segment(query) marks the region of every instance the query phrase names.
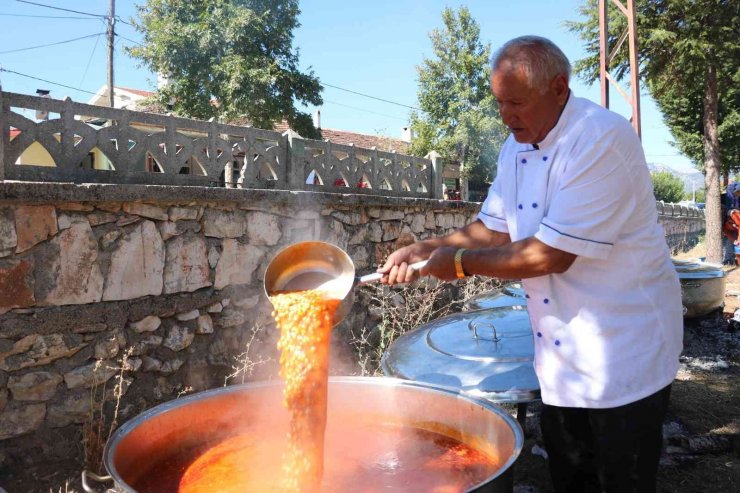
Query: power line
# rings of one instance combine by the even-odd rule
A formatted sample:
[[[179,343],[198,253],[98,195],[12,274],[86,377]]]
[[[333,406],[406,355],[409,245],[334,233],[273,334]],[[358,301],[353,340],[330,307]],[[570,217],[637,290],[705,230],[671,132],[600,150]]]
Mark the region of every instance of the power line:
[[[87,74],[94,55],[100,39],[100,35],[96,36],[96,41],[88,61],[85,70],[81,79],[78,85],[78,87],[82,85]]]
[[[391,104],[407,108],[418,111],[424,111],[415,107],[392,101],[366,94],[347,89],[329,84],[321,82],[322,85],[354,94]]]
[[[41,48],[64,44],[80,40],[97,36],[105,33],[98,33],[76,38],[58,42],[47,44],[34,46],[12,50],[0,51],[0,54],[5,54],[26,51]]]
[[[23,3],[36,6],[57,10],[80,14],[95,17],[108,17],[104,15],[96,14],[68,9],[49,5],[43,4],[38,3],[25,0],[16,0],[16,2]]]
[[[61,19],[66,19],[89,20],[95,20],[91,17],[71,16],[65,16],[43,15],[17,14],[8,13],[0,13],[0,16],[17,17],[38,18]]]
[[[128,38],[117,33],[116,32],[116,37],[117,37],[135,44],[141,46],[141,43]]]
[[[0,72],[10,73],[31,79],[44,82],[55,85],[63,87],[77,91],[94,95],[98,94],[95,92],[85,90],[59,83],[36,77],[0,67]]]
[[[348,108],[373,114],[390,118],[399,119],[397,120],[407,121],[407,119],[391,115],[389,115],[365,109],[344,104],[329,100],[324,99],[324,102]]]

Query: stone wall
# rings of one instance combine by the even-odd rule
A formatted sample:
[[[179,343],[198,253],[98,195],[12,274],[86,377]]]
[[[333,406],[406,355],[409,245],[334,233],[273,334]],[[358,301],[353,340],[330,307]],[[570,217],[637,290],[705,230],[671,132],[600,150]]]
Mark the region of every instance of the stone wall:
[[[8,182],[0,185],[0,466],[79,455],[82,427],[107,399],[112,407],[120,390],[119,422],[181,393],[220,386],[239,364],[248,364],[239,357],[251,340],[275,351],[270,305],[263,293],[262,277],[268,261],[280,249],[301,240],[321,239],[346,248],[360,273],[372,271],[380,259],[402,244],[448,232],[469,222],[479,207],[472,203],[322,193],[127,185],[86,185]],[[336,329],[340,346],[349,326],[375,325],[366,307],[355,306],[347,320]]]
[[[188,392],[221,386],[228,375],[251,378],[252,362],[244,357],[245,348],[263,347],[266,357],[274,356],[275,333],[262,285],[265,266],[278,250],[297,241],[321,239],[346,248],[360,273],[370,272],[392,250],[412,241],[446,233],[471,221],[480,206],[474,203],[322,193],[190,187],[6,182],[0,185],[0,467],[81,455],[81,431],[106,402],[108,417],[119,392],[118,415],[119,423],[150,407]],[[364,302],[357,300],[346,321],[335,329],[335,355],[347,350],[354,329],[376,326],[381,316]],[[703,230],[703,218],[668,215],[662,210],[661,219],[674,250],[688,245],[687,239]]]

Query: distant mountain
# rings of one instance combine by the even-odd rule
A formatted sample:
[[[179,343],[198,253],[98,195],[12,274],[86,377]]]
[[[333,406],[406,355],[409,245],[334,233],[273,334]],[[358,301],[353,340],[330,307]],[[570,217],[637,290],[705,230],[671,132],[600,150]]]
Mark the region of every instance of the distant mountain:
[[[700,171],[684,172],[676,170],[667,165],[659,163],[648,163],[648,167],[651,172],[656,172],[665,171],[669,172],[680,179],[684,185],[684,190],[687,192],[692,192],[694,185],[696,191],[704,189],[704,176]]]

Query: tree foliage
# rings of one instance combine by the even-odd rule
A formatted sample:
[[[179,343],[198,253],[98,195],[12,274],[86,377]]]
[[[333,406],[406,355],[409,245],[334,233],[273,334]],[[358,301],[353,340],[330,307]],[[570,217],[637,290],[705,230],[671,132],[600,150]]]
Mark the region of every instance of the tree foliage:
[[[707,257],[711,260],[721,260],[720,204],[719,175],[737,169],[740,164],[740,61],[740,3],[736,0],[635,0],[638,39],[640,79],[656,101],[679,149],[692,159],[697,167],[706,174]],[[581,36],[589,56],[575,64],[576,72],[589,83],[599,78],[599,20],[597,0],[585,0],[580,10],[583,19],[567,23],[569,28]],[[626,18],[612,6],[609,15],[609,46],[614,47],[626,24]],[[610,72],[620,81],[629,71],[628,50],[621,49],[612,63]]]
[[[421,112],[412,114],[411,125],[415,136],[411,145],[411,153],[422,156],[435,149],[449,162],[461,162],[463,175],[469,178],[472,185],[490,181],[495,173],[497,156],[506,134],[489,88],[489,70],[490,45],[483,45],[480,40],[480,28],[466,7],[462,7],[456,12],[447,7],[442,13],[443,27],[432,31],[430,35],[434,57],[425,60],[417,69],[419,86],[417,95]]]
[[[299,26],[297,18],[300,13],[297,0],[147,0],[145,4],[138,7],[139,19],[134,25],[143,35],[142,45],[129,49],[130,53],[152,71],[165,76],[169,83],[156,94],[160,104],[174,103],[173,110],[180,115],[204,119],[219,117],[227,119],[246,118],[254,127],[270,129],[274,123],[285,119],[297,131],[307,137],[317,136],[309,114],[298,111],[295,106],[296,101],[316,105],[322,104],[320,83],[311,70],[305,74],[298,70],[298,53],[292,49],[293,30]]]
[[[676,203],[681,201],[684,196],[684,184],[680,179],[668,171],[659,171],[651,174],[654,192],[656,200],[663,201],[669,203]]]

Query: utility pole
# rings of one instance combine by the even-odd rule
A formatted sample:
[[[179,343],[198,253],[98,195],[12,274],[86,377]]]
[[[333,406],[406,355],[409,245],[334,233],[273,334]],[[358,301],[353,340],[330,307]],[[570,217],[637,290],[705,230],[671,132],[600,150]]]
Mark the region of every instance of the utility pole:
[[[108,64],[107,69],[108,73],[107,78],[109,102],[110,108],[114,107],[114,71],[113,67],[114,47],[115,29],[114,31],[115,21],[115,0],[109,0],[109,10],[107,34],[108,44]]]

